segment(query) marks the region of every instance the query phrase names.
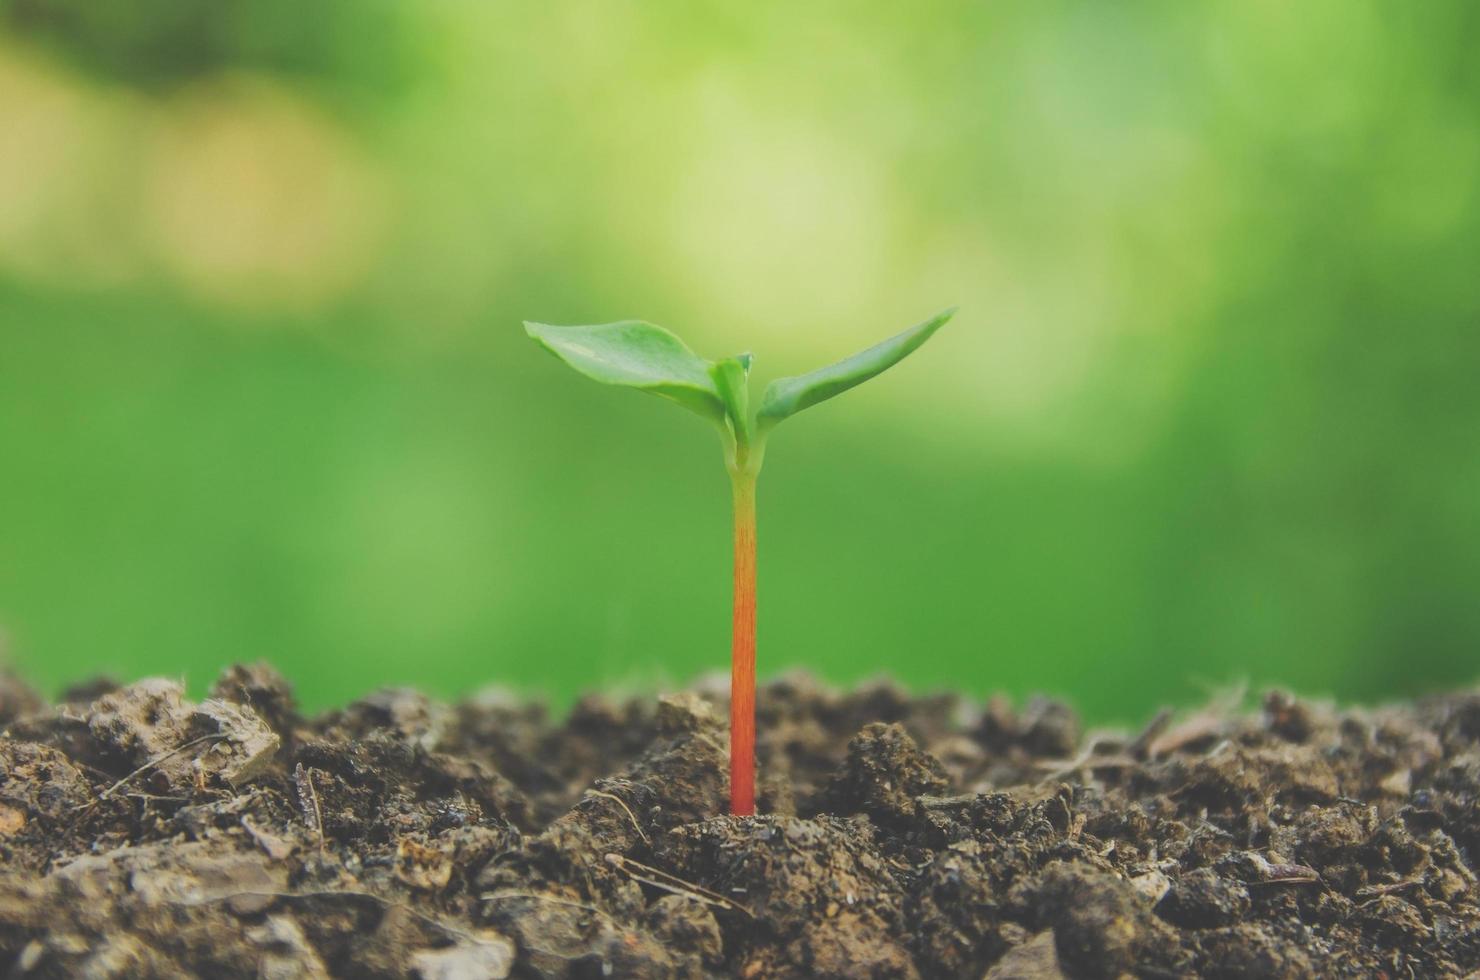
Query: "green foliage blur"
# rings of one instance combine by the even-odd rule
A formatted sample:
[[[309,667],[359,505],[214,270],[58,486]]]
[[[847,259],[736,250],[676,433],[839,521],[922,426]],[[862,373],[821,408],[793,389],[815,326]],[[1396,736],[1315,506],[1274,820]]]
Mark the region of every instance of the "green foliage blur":
[[[771,447],[760,489],[760,661],[763,674],[799,666],[840,682],[888,672],[914,687],[1068,694],[1096,720],[1131,720],[1243,680],[1368,701],[1475,681],[1480,655],[1480,6],[1461,0],[1404,5],[1360,0],[1105,3],[419,2],[97,4],[89,0],[0,0],[0,618],[16,668],[51,688],[97,673],[182,675],[199,690],[229,661],[271,658],[315,708],[394,682],[451,694],[497,683],[567,701],[582,690],[639,690],[727,667],[730,506],[718,442],[705,426],[649,399],[584,383],[527,342],[520,320],[591,324],[635,316],[671,327],[708,357],[752,349],[758,385],[832,361],[956,303],[959,316],[906,365],[794,422]]]

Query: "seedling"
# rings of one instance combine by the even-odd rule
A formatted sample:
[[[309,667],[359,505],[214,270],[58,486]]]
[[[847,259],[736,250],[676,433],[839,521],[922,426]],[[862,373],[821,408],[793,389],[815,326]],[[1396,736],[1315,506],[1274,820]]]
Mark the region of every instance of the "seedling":
[[[525,322],[529,336],[580,373],[602,383],[632,387],[664,397],[705,418],[719,430],[733,489],[734,523],[734,581],[731,704],[731,813],[746,816],[754,813],[754,749],[756,578],[756,483],[770,430],[786,418],[835,396],[883,372],[917,349],[956,312],[953,308],[847,359],[803,375],[778,379],[765,388],[758,411],[751,411],[747,386],[752,357],[748,352],[711,363],[695,353],[670,331],[656,325],[632,320],[591,326],[555,326]]]

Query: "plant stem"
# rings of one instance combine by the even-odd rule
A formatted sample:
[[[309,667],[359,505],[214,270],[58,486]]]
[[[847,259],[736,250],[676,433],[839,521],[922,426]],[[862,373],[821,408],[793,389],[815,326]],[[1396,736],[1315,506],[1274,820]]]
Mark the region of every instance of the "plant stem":
[[[754,814],[755,772],[754,748],[755,732],[756,572],[756,516],[755,511],[756,471],[747,467],[732,470],[734,513],[734,588],[732,650],[730,775],[732,815],[746,816]]]

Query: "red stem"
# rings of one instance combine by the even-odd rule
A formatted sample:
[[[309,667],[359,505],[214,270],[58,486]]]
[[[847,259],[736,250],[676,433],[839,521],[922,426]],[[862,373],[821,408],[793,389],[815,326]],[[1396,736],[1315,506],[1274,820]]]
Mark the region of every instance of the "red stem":
[[[743,816],[754,815],[755,773],[754,746],[755,734],[756,568],[755,475],[738,471],[733,477],[734,497],[734,590],[732,652],[730,774],[732,815]]]

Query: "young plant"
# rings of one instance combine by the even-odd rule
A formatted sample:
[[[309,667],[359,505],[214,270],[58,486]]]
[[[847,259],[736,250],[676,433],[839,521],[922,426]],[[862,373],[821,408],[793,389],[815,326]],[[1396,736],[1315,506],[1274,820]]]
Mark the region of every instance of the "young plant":
[[[529,336],[577,371],[597,381],[640,389],[664,397],[705,418],[719,430],[733,489],[734,525],[734,600],[733,609],[730,760],[731,813],[746,816],[754,812],[754,748],[756,577],[756,483],[770,431],[784,419],[837,395],[885,371],[917,349],[956,312],[951,309],[870,348],[834,364],[803,375],[778,379],[765,388],[757,411],[752,412],[747,389],[752,356],[747,353],[712,362],[698,356],[670,331],[649,323],[631,320],[591,326],[555,326],[525,322]]]

